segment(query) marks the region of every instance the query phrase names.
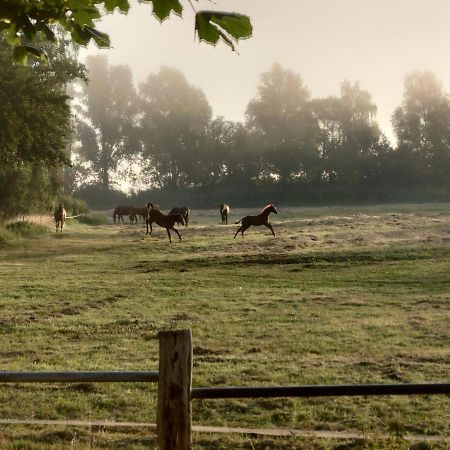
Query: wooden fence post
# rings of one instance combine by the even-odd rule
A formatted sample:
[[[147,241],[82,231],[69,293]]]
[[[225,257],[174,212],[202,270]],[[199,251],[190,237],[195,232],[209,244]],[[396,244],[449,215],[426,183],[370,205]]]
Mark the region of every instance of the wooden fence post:
[[[191,450],[191,426],[192,418],[191,401],[192,371],[192,347],[190,330],[181,330],[179,331],[163,331],[159,333],[159,376],[157,410],[157,424],[158,444],[160,450]]]

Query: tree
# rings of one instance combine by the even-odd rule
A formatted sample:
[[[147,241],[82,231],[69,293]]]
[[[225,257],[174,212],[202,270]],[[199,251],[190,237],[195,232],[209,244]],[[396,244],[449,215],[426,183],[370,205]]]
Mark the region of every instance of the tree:
[[[395,133],[398,140],[398,153],[401,154],[405,170],[407,169],[412,179],[426,178],[434,183],[448,182],[450,170],[450,99],[447,93],[443,92],[441,84],[435,75],[430,72],[414,72],[405,77],[405,91],[402,105],[395,110],[392,121]]]
[[[193,185],[198,180],[204,177],[203,163],[201,157],[204,150],[205,133],[211,119],[212,111],[203,91],[189,84],[182,73],[175,69],[162,67],[158,74],[152,74],[140,85],[139,94],[141,101],[142,115],[140,123],[144,150],[144,157],[148,159],[148,171],[152,173],[154,182],[161,187],[173,187]]]
[[[376,106],[372,101],[370,93],[360,88],[359,83],[353,84],[345,80],[341,85],[341,97],[329,97],[322,99],[314,100],[313,105],[316,117],[318,118],[321,132],[320,149],[323,172],[323,177],[330,182],[339,182],[351,185],[375,176],[371,171],[377,155],[386,151],[387,142],[374,119],[377,110]]]
[[[71,133],[70,120],[70,110],[66,91],[67,87],[75,78],[83,76],[83,67],[77,62],[74,50],[61,39],[59,45],[49,48],[52,58],[49,64],[36,63],[31,66],[14,65],[9,49],[2,38],[0,39],[0,111],[0,215],[4,217],[34,210],[46,204],[56,193],[61,181],[62,165],[70,163],[66,150]]]
[[[78,134],[81,142],[80,155],[83,159],[91,164],[92,170],[104,190],[108,190],[111,186],[111,175],[123,161],[139,151],[139,145],[135,121],[138,110],[137,99],[133,83],[131,69],[127,66],[109,66],[106,56],[89,56],[86,61],[89,81],[84,88],[86,111],[85,117],[81,118],[77,123]]]
[[[318,159],[316,141],[319,135],[319,130],[309,102],[310,93],[304,85],[300,76],[289,70],[285,70],[278,64],[274,64],[269,71],[262,75],[257,97],[250,102],[246,110],[247,125],[252,131],[262,135],[265,149],[265,157],[282,183],[294,178],[308,178],[314,170],[315,163]]]
[[[99,18],[106,12],[113,12],[116,8],[123,13],[127,13],[130,7],[130,0],[78,0],[74,1],[58,0],[3,0],[0,4],[0,32],[6,36],[8,44],[14,49],[14,55],[17,61],[25,62],[29,54],[43,60],[47,59],[47,53],[42,46],[33,45],[38,35],[51,42],[57,41],[52,25],[58,25],[69,33],[73,42],[84,45],[93,39],[99,47],[110,47],[110,41],[108,35],[98,30],[94,21]],[[237,13],[210,11],[197,11],[195,21],[195,30],[200,40],[214,44],[221,39],[234,50],[235,43],[241,38],[251,37],[252,27],[248,17]],[[167,18],[172,11],[178,15],[182,15],[183,7],[179,0],[149,0],[153,5],[153,15],[161,21]]]

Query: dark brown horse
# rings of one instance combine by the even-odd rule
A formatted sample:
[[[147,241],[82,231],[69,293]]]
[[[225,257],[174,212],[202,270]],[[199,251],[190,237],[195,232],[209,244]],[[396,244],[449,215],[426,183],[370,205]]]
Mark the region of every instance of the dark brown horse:
[[[220,212],[222,221],[222,225],[227,225],[228,223],[228,215],[230,211],[230,208],[228,204],[220,204]]]
[[[271,212],[277,214],[277,210],[273,204],[268,204],[261,212],[261,213],[255,216],[247,216],[234,223],[237,224],[242,221],[242,225],[237,231],[234,236],[234,239],[240,231],[243,237],[245,231],[251,226],[256,226],[265,225],[272,233],[275,237],[275,233],[272,226],[268,221],[268,217]]]
[[[130,223],[137,222],[136,209],[134,206],[119,206],[114,209],[113,216],[113,220],[116,224],[116,220],[123,223],[124,221],[123,217],[128,215],[130,219]]]
[[[190,211],[188,207],[182,206],[184,207],[176,207],[169,211],[168,215],[178,215],[178,214],[182,216],[186,227],[188,226],[189,217]]]
[[[56,209],[55,208],[54,216],[56,227],[56,232],[57,232],[59,227],[61,234],[63,229],[66,217],[66,211],[62,202],[61,201]]]
[[[145,221],[147,213],[147,208],[145,207],[141,208],[135,208],[135,214],[140,217],[142,221]]]
[[[154,222],[158,225],[166,229],[170,242],[172,242],[171,237],[170,230],[174,231],[178,236],[180,241],[182,240],[181,236],[178,231],[174,228],[174,224],[177,223],[181,225],[185,224],[182,214],[172,214],[166,215],[157,209],[156,210],[150,202],[147,206],[147,211],[146,222],[147,230],[146,234],[149,234],[149,226],[150,228],[150,234],[152,231],[152,223]]]

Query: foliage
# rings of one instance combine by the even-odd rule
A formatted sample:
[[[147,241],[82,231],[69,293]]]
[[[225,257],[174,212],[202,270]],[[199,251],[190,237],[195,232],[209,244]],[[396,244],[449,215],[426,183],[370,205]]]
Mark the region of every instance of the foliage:
[[[0,6],[0,30],[6,37],[8,44],[14,49],[14,59],[25,64],[29,55],[46,62],[48,58],[46,50],[36,42],[38,36],[50,42],[57,41],[53,25],[58,25],[68,33],[74,43],[85,45],[92,40],[101,48],[110,48],[110,40],[108,35],[97,29],[95,20],[100,18],[105,12],[111,12],[117,9],[123,13],[127,13],[130,7],[130,0],[79,0],[75,1],[55,0],[3,0]],[[236,13],[212,11],[196,11],[195,28],[200,40],[213,44],[221,39],[234,50],[235,44],[239,39],[250,37],[253,32],[249,17]],[[153,13],[156,18],[162,21],[168,17],[172,11],[178,15],[182,14],[183,7],[179,0],[149,0],[153,5]]]
[[[64,195],[59,196],[59,201],[62,201],[67,212],[71,215],[85,214],[89,211],[88,207],[84,201],[78,198],[76,198],[71,195]]]
[[[98,213],[92,213],[88,214],[83,214],[79,216],[76,220],[81,223],[83,224],[95,226],[100,225],[104,225],[109,223],[105,215]]]
[[[77,130],[81,145],[79,154],[83,161],[89,162],[95,179],[101,182],[103,189],[110,189],[110,175],[125,158],[130,154],[136,153],[139,148],[139,143],[136,135],[135,118],[137,111],[137,100],[132,81],[131,69],[127,66],[110,66],[105,56],[89,56],[86,63],[89,75],[89,81],[84,87],[84,101],[87,111],[84,117],[79,113],[77,124]]]
[[[206,150],[204,146],[205,133],[211,120],[212,110],[203,92],[199,89],[190,85],[182,74],[178,70],[162,66],[158,74],[149,76],[140,86],[139,95],[141,101],[142,115],[140,122],[143,146],[143,154],[149,161],[148,167],[154,183],[162,187],[169,186],[173,187],[202,182],[204,175],[203,157]]]
[[[21,236],[29,237],[36,236],[47,233],[49,231],[47,227],[42,225],[39,225],[29,221],[17,221],[6,225],[6,229],[12,232]]]
[[[407,176],[416,182],[426,180],[432,183],[445,181],[448,186],[450,180],[449,176],[450,170],[450,99],[447,93],[443,92],[441,84],[434,74],[427,72],[413,72],[406,77],[404,99],[402,105],[395,110],[393,117],[394,129],[398,140],[399,156],[399,177]]]
[[[3,40],[0,36],[0,105],[0,220],[20,214],[50,209],[62,183],[62,165],[71,163],[66,150],[71,131],[70,120],[70,112],[66,90],[69,84],[77,78],[84,76],[83,66],[77,62],[76,51],[63,38],[49,50],[53,57],[49,64],[36,63],[28,66],[15,65]]]

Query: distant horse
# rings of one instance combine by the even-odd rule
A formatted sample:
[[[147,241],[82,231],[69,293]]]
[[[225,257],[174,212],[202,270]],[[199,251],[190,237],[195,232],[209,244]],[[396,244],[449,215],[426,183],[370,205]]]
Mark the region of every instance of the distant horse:
[[[56,233],[58,230],[59,227],[60,229],[61,234],[62,232],[66,217],[66,211],[62,202],[61,201],[56,209],[55,208],[54,216],[56,227]]]
[[[268,217],[271,212],[277,214],[277,210],[273,204],[268,204],[261,212],[261,213],[255,216],[247,216],[234,223],[237,224],[242,221],[242,225],[237,231],[233,238],[235,238],[240,231],[243,237],[244,232],[251,226],[256,226],[265,225],[272,233],[275,237],[275,233],[271,225],[268,221]]]
[[[116,219],[120,224],[120,221],[124,222],[123,216],[129,216],[130,220],[130,223],[133,223],[135,219],[137,223],[137,218],[134,206],[119,206],[114,209],[113,215],[113,219],[114,223],[116,223]]]
[[[136,216],[139,216],[142,221],[145,221],[147,213],[147,208],[145,207],[141,208],[135,208],[135,212]]]
[[[220,204],[220,212],[222,221],[222,225],[227,225],[228,223],[228,215],[230,211],[230,208],[228,204]]]
[[[185,225],[187,228],[188,224],[189,216],[190,212],[189,208],[188,208],[184,206],[182,207],[176,207],[171,210],[168,214],[171,215],[178,214],[182,216],[184,220]]]
[[[185,223],[182,214],[172,214],[166,215],[157,209],[156,210],[150,202],[147,206],[147,211],[146,222],[147,230],[146,234],[149,234],[149,226],[150,228],[150,234],[152,231],[152,223],[154,222],[158,225],[166,229],[170,242],[172,242],[171,237],[170,230],[174,231],[178,236],[180,241],[182,240],[181,236],[178,231],[174,228],[174,224],[177,223],[184,225]]]

